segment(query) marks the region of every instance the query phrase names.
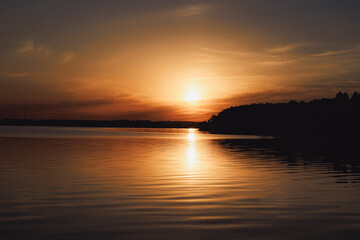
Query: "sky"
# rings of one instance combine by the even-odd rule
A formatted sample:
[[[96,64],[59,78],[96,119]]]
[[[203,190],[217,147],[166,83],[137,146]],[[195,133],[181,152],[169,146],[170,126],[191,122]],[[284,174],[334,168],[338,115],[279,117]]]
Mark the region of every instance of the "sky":
[[[0,118],[23,118],[25,111],[28,118],[41,119],[53,118],[60,119],[97,119],[101,120],[132,119],[203,121],[225,108],[244,104],[301,100],[332,97],[339,91],[353,92],[360,89],[360,1],[356,0],[210,0],[206,1],[186,0],[130,0],[126,1],[104,0],[0,0]]]

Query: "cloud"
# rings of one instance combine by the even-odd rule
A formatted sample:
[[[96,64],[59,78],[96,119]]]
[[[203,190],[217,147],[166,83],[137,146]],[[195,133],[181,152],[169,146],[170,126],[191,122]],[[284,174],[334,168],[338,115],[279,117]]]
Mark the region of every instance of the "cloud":
[[[295,73],[303,75],[302,74],[306,72],[317,72],[322,71],[324,67],[330,67],[332,68],[322,73],[326,74],[333,74],[334,70],[345,71],[344,65],[346,67],[346,71],[354,71],[354,66],[358,63],[357,59],[359,59],[358,54],[360,51],[359,45],[350,46],[346,49],[336,50],[331,50],[330,48],[323,50],[324,46],[320,46],[310,43],[293,43],[278,46],[274,48],[256,49],[252,50],[232,49],[200,48],[200,52],[196,54],[200,58],[199,62],[204,63],[215,63],[219,66],[222,66],[228,68],[232,65],[239,69],[239,73],[244,70],[246,71],[251,69],[257,72],[261,72],[261,75],[266,75],[266,71],[272,70],[271,71],[272,76],[279,76],[291,73],[287,70],[294,69],[302,69]],[[281,71],[273,72],[284,66],[289,67],[286,69],[282,68]],[[338,57],[335,63],[333,57]],[[258,66],[267,67],[259,69]],[[291,75],[294,76],[295,72],[294,70]],[[340,62],[338,58],[342,58]],[[321,63],[317,62],[321,59]]]
[[[44,73],[28,72],[11,72],[7,70],[3,70],[2,72],[1,70],[2,75],[3,75],[10,78],[28,77],[33,76],[45,76],[56,75],[60,75],[57,73]]]
[[[350,49],[349,50],[345,50],[331,51],[332,50],[316,54],[310,55],[310,57],[323,57],[336,55],[350,53],[354,51]]]
[[[52,54],[53,50],[48,46],[43,44],[39,45],[35,45],[33,41],[34,40],[27,40],[19,43],[20,46],[15,52],[17,55],[26,56],[46,57]]]
[[[30,39],[25,41],[19,42],[19,48],[15,50],[15,54],[19,56],[27,57],[40,58],[47,58],[51,57],[55,59],[58,59],[59,63],[66,63],[71,61],[74,59],[75,55],[74,53],[70,51],[66,51],[60,54],[61,55],[55,54],[53,54],[53,49],[48,45],[42,44],[38,45],[34,43],[34,41]],[[15,76],[14,74],[13,77]]]
[[[85,84],[66,86],[56,83],[56,78],[45,78],[45,80],[40,77],[36,77],[33,81],[29,76],[33,76],[33,73],[13,73],[6,71],[4,74],[0,74],[0,82],[3,88],[0,88],[0,118],[22,118],[24,111],[27,111],[29,118],[45,118],[54,117],[57,119],[81,119],[114,120],[120,119],[165,120],[205,120],[203,116],[195,115],[191,112],[187,112],[179,106],[173,106],[167,105],[161,102],[157,102],[145,96],[114,88],[109,89],[105,86],[96,84],[92,85]],[[45,81],[51,79],[54,81]],[[11,76],[3,76],[6,74]]]
[[[67,51],[61,54],[59,59],[60,63],[66,63],[72,61],[75,56],[75,54],[74,53],[70,51]]]
[[[276,58],[272,59],[263,61],[259,61],[259,65],[261,65],[271,67],[281,66],[290,64],[295,63],[295,60],[293,59],[277,59]]]
[[[0,103],[0,118],[21,118],[26,110],[29,118],[43,118],[54,117],[58,119],[81,119],[104,120],[117,120],[121,119],[140,120],[205,120],[204,114],[199,114],[195,115],[184,111],[178,107],[162,105],[149,102],[142,102],[136,99],[131,98],[126,95],[117,98],[110,97],[108,98],[101,98],[90,100],[73,99],[56,101],[52,100],[47,102],[45,101],[38,101],[30,103],[23,102],[21,103]],[[129,107],[126,109],[120,109],[125,103]]]
[[[145,109],[133,111],[124,112],[117,115],[116,119],[122,119],[141,120],[188,120],[189,116],[185,114],[183,114],[180,110],[170,106],[147,106],[146,111]]]
[[[93,113],[85,112],[82,109],[89,107],[100,106],[112,103],[111,101],[106,99],[101,99],[97,100],[92,100],[84,101],[76,100],[47,102],[23,103],[14,103],[0,104],[0,109],[4,116],[0,116],[0,117],[20,118],[23,111],[27,111],[30,118],[44,118],[53,117],[65,119],[100,119],[101,114],[97,113]]]
[[[207,54],[197,55],[202,58],[200,62],[215,62],[219,65],[221,64],[227,68],[232,65],[235,65],[235,68],[240,69],[239,66],[242,66],[242,68],[252,68],[260,66],[265,67],[278,67],[295,63],[297,58],[291,56],[286,52],[299,46],[303,46],[303,44],[295,44],[290,47],[289,45],[282,47],[281,49],[275,50],[272,49],[263,51],[259,50],[255,50],[251,51],[247,50],[229,50],[209,48],[201,48],[201,50]]]
[[[290,44],[274,47],[276,48],[270,48],[268,51],[272,53],[281,53],[290,51],[301,47],[307,46],[310,44],[300,43],[292,43],[294,44]]]
[[[9,77],[24,77],[31,76],[34,74],[28,73],[16,73],[10,72],[6,70],[3,70],[2,73],[4,76]]]
[[[250,56],[254,55],[254,52],[247,51],[235,50],[226,50],[222,49],[208,48],[203,48],[205,47],[199,49],[206,52],[221,54],[226,55],[243,56]]]
[[[171,15],[176,16],[180,16],[185,17],[201,15],[206,13],[210,11],[213,7],[212,5],[206,4],[194,4],[196,5],[192,5],[184,7],[177,9],[176,10],[171,12]]]

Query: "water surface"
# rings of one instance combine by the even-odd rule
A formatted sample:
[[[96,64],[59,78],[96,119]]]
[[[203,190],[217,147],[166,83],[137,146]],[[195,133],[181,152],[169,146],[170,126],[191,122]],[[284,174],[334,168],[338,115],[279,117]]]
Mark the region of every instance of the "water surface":
[[[16,127],[0,126],[0,239],[7,239],[358,239],[360,232],[360,173],[356,148],[349,144],[313,141],[285,140],[255,136],[215,135],[200,133],[194,129],[65,128],[59,127]]]

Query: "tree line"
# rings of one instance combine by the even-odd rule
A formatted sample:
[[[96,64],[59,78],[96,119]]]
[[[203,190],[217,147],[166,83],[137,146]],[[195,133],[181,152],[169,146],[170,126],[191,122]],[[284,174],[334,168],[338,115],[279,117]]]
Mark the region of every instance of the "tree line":
[[[282,136],[336,135],[357,136],[360,134],[360,97],[359,93],[355,91],[350,98],[346,92],[340,92],[336,94],[335,98],[324,99],[317,99],[307,102],[301,101],[299,102],[292,100],[287,103],[271,103],[244,105],[228,108],[213,116],[207,121],[199,123],[199,129],[213,133],[248,134]]]

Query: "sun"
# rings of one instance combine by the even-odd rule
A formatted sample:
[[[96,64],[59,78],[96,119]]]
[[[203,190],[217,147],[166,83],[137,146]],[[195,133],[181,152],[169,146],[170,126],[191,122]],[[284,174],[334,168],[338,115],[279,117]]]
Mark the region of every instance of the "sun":
[[[194,102],[200,99],[198,92],[194,89],[190,89],[186,94],[185,100],[189,102]]]

